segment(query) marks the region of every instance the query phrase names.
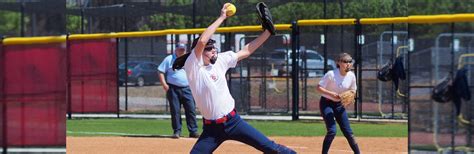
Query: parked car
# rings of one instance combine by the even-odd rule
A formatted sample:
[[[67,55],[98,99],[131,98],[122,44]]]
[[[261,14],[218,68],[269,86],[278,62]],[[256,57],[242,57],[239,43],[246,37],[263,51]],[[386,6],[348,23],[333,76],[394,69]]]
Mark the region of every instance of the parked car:
[[[324,75],[323,68],[324,70],[324,57],[316,51],[310,49],[306,49],[304,53],[304,51],[300,51],[300,58],[298,62],[299,69],[302,70],[305,68],[305,64],[303,59],[306,58],[306,63],[307,75],[312,76],[320,76]],[[275,49],[271,54],[269,59],[270,63],[274,65],[274,69],[278,70],[278,75],[280,75],[291,72],[292,70],[292,63],[291,54],[292,50],[280,49]],[[328,70],[332,70],[332,69],[336,68],[336,64],[334,60],[330,59],[328,59],[327,66]]]
[[[291,59],[290,50],[282,49],[277,49],[272,52],[269,55],[268,61],[270,65],[272,65],[273,70],[271,71],[277,70],[277,74],[272,72],[272,75],[275,75],[282,76],[283,74],[291,72],[291,62],[290,64]]]
[[[125,63],[120,64],[119,67],[119,85],[124,85],[125,83],[125,78],[128,77],[128,83],[131,83],[137,86],[151,85],[156,83],[159,82],[158,70],[157,69],[159,65],[155,63],[151,62],[141,61],[131,61],[127,63],[127,69],[125,69]]]

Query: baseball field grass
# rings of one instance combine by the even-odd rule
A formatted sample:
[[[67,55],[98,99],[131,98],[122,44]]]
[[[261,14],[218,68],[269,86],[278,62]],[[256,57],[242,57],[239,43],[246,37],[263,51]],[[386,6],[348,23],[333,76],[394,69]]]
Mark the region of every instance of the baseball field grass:
[[[77,119],[67,120],[67,136],[164,136],[172,134],[171,123],[170,119],[112,119],[114,118],[100,119],[81,118]],[[325,136],[326,130],[323,121],[267,121],[245,120],[251,125],[266,135],[271,136]],[[373,123],[351,122],[351,126],[356,136],[363,137],[408,137],[408,127],[406,123]],[[182,135],[184,136],[188,136],[188,134],[185,120],[183,118]],[[198,119],[199,131],[200,133],[202,130],[202,122]],[[342,134],[338,128],[338,135],[341,136]]]

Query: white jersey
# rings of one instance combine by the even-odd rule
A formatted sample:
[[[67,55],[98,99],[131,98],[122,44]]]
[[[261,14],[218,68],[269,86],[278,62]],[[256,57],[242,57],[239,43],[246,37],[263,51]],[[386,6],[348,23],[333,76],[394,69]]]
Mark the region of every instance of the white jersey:
[[[339,69],[334,69],[336,70],[328,71],[320,81],[319,84],[321,87],[339,94],[348,90],[357,90],[356,79],[355,75],[352,71],[348,72],[345,76],[342,76],[339,71]],[[336,102],[342,101],[339,99],[337,99],[329,95],[323,94],[321,95]]]
[[[193,50],[187,59],[184,66],[191,90],[197,106],[201,113],[204,118],[210,120],[214,120],[223,117],[234,109],[235,103],[233,98],[230,93],[225,75],[228,69],[235,67],[238,61],[237,54],[233,52],[229,52],[219,53],[217,60],[215,64],[209,64],[208,66],[204,66],[203,60],[201,55],[198,59]]]

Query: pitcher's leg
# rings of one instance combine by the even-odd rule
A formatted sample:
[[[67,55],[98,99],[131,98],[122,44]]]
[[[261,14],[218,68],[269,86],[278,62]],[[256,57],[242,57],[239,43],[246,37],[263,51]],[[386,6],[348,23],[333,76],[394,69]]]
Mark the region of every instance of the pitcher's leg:
[[[225,131],[224,133],[223,128],[221,125],[220,129],[214,126],[207,127],[205,126],[204,125],[202,134],[194,145],[190,153],[193,154],[209,154],[216,150],[218,146],[222,144],[226,139],[225,136]]]
[[[353,132],[350,126],[350,123],[348,118],[347,113],[344,107],[340,106],[339,106],[335,112],[336,112],[336,120],[338,123],[340,127],[340,128],[348,142],[351,148],[354,152],[355,154],[359,154],[360,152],[358,145],[353,134]]]
[[[265,153],[274,153],[291,154],[296,153],[295,151],[285,146],[276,143],[268,138],[260,132],[251,126],[243,120],[237,115],[237,116],[232,119],[229,123],[226,123],[226,131],[229,136],[229,139],[231,139],[239,141],[247,144]]]
[[[182,88],[181,91],[181,100],[180,100],[183,104],[184,110],[185,108],[185,113],[187,125],[187,127],[190,133],[197,133],[198,129],[195,110],[195,103],[189,87],[185,88]]]
[[[323,147],[322,152],[323,154],[327,154],[332,143],[336,135],[337,128],[336,127],[336,123],[334,119],[334,112],[333,110],[328,103],[332,103],[330,102],[325,102],[325,100],[323,97],[320,102],[320,110],[324,120],[327,131],[323,143]]]

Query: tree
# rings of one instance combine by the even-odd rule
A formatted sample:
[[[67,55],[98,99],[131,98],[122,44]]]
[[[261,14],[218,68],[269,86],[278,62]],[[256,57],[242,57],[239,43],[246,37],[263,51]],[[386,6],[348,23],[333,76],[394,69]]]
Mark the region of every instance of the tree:
[[[0,34],[4,35],[5,36],[19,36],[20,32],[20,14],[18,13],[13,12],[9,11],[0,11],[0,21],[4,21],[2,22],[0,22]]]

